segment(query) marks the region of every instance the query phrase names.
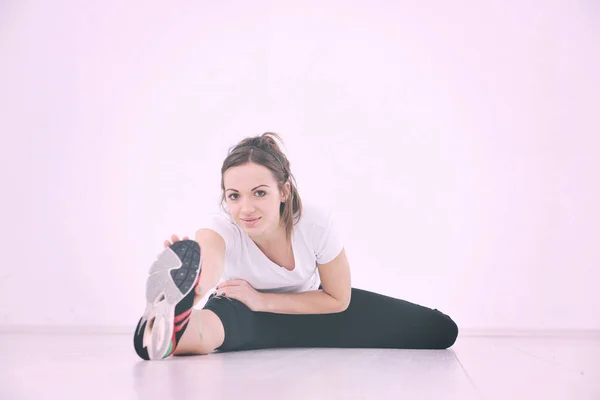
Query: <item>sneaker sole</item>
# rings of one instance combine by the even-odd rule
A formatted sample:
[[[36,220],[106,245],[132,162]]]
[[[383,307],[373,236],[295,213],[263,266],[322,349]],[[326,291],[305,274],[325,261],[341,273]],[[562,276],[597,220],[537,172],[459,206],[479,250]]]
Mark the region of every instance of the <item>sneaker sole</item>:
[[[136,328],[135,340],[136,350],[142,358],[152,360],[163,359],[172,354],[175,340],[175,310],[178,303],[195,288],[200,274],[201,256],[200,248],[197,242],[190,240],[184,240],[175,243],[161,253],[151,267],[146,284],[146,298],[147,302],[146,309]]]

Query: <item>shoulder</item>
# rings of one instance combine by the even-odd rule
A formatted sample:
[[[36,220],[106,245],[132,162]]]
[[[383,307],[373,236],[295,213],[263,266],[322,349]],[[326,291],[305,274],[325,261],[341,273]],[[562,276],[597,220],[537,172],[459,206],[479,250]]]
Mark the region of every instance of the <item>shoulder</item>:
[[[324,203],[317,204],[309,203],[305,214],[303,209],[303,217],[306,215],[305,225],[308,233],[309,241],[316,257],[316,261],[318,265],[326,264],[332,260],[340,253],[343,248],[343,239],[338,231],[333,208]]]
[[[233,221],[230,215],[222,210],[203,213],[200,217],[198,230],[207,229],[214,231],[224,240],[226,247],[226,256],[228,256],[238,247],[237,244],[241,237],[241,233],[240,229]]]

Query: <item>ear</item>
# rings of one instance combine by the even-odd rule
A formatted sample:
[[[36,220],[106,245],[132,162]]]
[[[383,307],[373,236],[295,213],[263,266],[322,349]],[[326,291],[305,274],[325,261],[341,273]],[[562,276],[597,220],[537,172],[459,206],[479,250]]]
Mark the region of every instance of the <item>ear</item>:
[[[281,201],[284,202],[288,199],[291,192],[291,185],[289,181],[284,184],[284,190],[281,197]]]

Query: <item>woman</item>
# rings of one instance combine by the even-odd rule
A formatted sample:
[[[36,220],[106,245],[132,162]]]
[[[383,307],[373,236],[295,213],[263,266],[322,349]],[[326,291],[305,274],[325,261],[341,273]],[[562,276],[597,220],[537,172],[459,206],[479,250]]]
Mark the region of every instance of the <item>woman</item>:
[[[283,347],[393,348],[444,349],[452,346],[458,334],[458,327],[451,318],[439,311],[405,301],[351,287],[349,263],[331,215],[318,207],[303,204],[298,193],[289,162],[273,138],[281,140],[278,135],[268,132],[260,136],[244,139],[230,151],[221,168],[221,204],[226,203],[228,210],[209,215],[193,241],[173,235],[151,268],[146,287],[147,308],[134,331],[134,348],[142,359],[161,359],[173,355],[209,354],[214,351],[229,351]],[[227,278],[217,286],[202,310],[192,309],[222,278]]]

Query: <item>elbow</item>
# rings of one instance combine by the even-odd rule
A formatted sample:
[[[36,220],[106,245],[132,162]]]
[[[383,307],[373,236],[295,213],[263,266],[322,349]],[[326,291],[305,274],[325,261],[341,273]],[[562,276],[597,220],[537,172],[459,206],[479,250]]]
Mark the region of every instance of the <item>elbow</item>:
[[[331,311],[328,312],[332,313],[336,313],[343,312],[349,308],[351,297],[351,288],[346,295],[339,294],[335,297],[333,294],[329,293],[322,289],[321,291],[325,294],[330,298],[328,307]]]
[[[340,305],[339,312],[343,312],[347,310],[350,304],[351,297],[349,294],[346,298],[340,301]]]

